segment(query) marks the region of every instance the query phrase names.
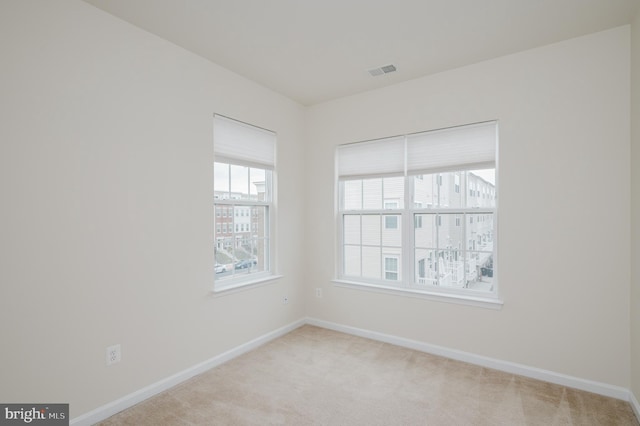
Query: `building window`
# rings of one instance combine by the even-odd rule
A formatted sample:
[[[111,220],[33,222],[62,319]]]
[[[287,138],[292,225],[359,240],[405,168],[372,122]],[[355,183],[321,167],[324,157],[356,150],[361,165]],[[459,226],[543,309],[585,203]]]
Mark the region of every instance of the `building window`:
[[[384,261],[384,272],[386,280],[390,280],[397,281],[399,276],[398,261],[398,257],[391,257],[385,256]]]
[[[275,149],[275,133],[221,116],[215,115],[214,120],[214,200],[216,207],[224,208],[223,213],[228,209],[228,234],[226,221],[223,225],[221,235],[216,225],[216,241],[222,238],[222,250],[218,243],[215,253],[215,265],[224,265],[226,272],[215,274],[214,281],[214,290],[219,291],[253,283],[274,276],[272,255],[274,243],[271,232],[274,221],[273,212]],[[253,222],[254,232],[252,236],[239,234],[250,230],[249,222]]]
[[[384,215],[385,229],[398,229],[398,216],[394,215]]]
[[[337,151],[338,179],[339,252],[338,279],[373,286],[393,286],[404,291],[462,296],[497,298],[495,229],[496,225],[496,196],[482,198],[481,194],[496,194],[497,122],[482,123],[340,146]],[[402,223],[414,224],[403,228]]]

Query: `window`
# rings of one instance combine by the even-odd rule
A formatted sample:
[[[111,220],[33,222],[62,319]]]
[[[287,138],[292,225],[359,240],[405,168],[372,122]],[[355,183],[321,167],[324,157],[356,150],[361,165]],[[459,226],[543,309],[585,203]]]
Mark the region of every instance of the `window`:
[[[215,114],[214,119],[214,202],[217,209],[222,207],[223,217],[227,217],[222,224],[222,234],[216,224],[216,242],[222,237],[223,245],[215,244],[215,264],[225,266],[226,271],[214,275],[214,290],[219,291],[253,283],[273,276],[273,240],[271,231],[273,222],[273,207],[275,152],[275,133]],[[253,223],[254,231],[253,235],[239,234],[250,230],[250,223]]]
[[[385,220],[385,229],[398,229],[398,216],[396,215],[386,215],[384,216]]]
[[[471,125],[344,145],[337,149],[338,181],[339,252],[338,279],[345,282],[396,289],[410,292],[490,299],[497,299],[496,265],[496,174],[497,122],[485,122]]]
[[[385,279],[388,280],[394,280],[394,281],[398,280],[398,257],[389,257],[385,256],[385,260],[384,264],[385,268]]]

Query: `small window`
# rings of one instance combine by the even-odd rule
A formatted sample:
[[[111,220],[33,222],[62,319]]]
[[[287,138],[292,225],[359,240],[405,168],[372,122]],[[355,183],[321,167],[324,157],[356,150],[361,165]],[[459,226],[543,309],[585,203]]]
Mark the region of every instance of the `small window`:
[[[385,229],[398,229],[398,216],[396,215],[386,215],[384,216],[385,224]]]
[[[217,115],[214,118],[214,202],[216,211],[221,210],[223,219],[228,216],[227,222],[215,226],[216,234],[215,264],[224,268],[226,272],[216,274],[214,278],[214,290],[219,291],[253,283],[274,276],[272,263],[273,241],[271,232],[273,220],[273,209],[275,150],[275,133]],[[252,225],[255,231],[249,234]]]
[[[385,257],[384,262],[385,273],[384,274],[386,280],[390,280],[397,281],[398,279],[398,257]]]

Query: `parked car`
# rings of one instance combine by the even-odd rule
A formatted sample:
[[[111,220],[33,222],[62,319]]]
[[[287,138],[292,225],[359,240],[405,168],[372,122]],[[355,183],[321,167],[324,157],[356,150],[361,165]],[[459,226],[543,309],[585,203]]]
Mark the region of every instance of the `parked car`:
[[[245,269],[257,264],[257,259],[250,259],[252,260],[246,259],[245,259],[238,261],[235,265],[235,269]]]
[[[222,273],[227,271],[226,266],[224,265],[216,264],[215,267],[215,273]]]

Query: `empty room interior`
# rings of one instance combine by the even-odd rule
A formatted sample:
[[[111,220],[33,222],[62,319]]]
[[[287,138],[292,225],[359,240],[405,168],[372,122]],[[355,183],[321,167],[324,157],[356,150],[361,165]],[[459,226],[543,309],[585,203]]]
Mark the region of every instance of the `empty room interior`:
[[[262,374],[274,355],[258,351],[283,348],[297,336],[309,350],[331,340],[344,350],[344,364],[326,349],[326,360],[315,355],[291,365],[291,373],[301,396],[310,391],[297,382],[308,364],[346,374],[382,348],[417,360],[421,355],[461,362],[486,374],[489,369],[619,401],[640,419],[640,3],[636,0],[297,1],[294,0],[0,0],[0,404],[68,403],[70,424],[93,425],[226,366],[252,359],[265,368],[237,373],[248,381]],[[256,415],[277,414],[267,424],[365,424],[344,406],[327,406],[299,422],[285,416],[276,403],[242,408]],[[378,381],[375,368],[393,377],[394,356],[373,369],[350,396],[357,400],[386,385]],[[329,374],[312,386],[328,397],[338,391]],[[439,405],[456,412],[455,394]],[[379,424],[413,424],[391,416]],[[225,424],[215,414],[203,424]],[[482,424],[481,414],[466,419],[469,424]],[[420,398],[396,406],[408,411]]]

